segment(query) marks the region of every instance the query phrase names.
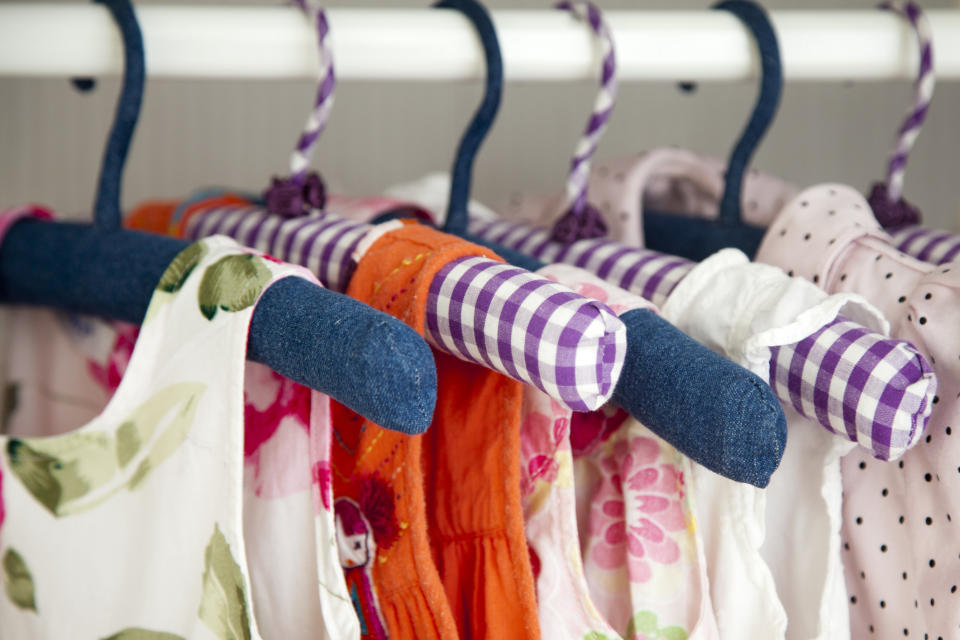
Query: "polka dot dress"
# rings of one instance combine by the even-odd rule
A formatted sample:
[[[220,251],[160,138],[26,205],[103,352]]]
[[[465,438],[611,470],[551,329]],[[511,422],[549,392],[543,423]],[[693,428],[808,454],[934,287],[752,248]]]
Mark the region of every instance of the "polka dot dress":
[[[857,191],[843,185],[824,185],[806,190],[793,199],[770,227],[756,258],[819,284],[829,292],[857,292],[882,310],[891,324],[891,336],[912,342],[935,368],[940,383],[930,423],[921,442],[896,462],[880,462],[858,449],[843,459],[843,552],[853,638],[923,638],[933,640],[960,639],[960,531],[955,520],[960,516],[960,433],[954,433],[960,426],[960,267],[926,265],[897,251],[875,220],[865,200]]]

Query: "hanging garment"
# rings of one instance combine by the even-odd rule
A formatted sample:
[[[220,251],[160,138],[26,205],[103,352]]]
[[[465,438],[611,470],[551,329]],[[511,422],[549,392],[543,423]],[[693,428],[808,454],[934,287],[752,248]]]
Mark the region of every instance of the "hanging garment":
[[[673,146],[650,150],[633,156],[597,161],[590,171],[589,194],[591,203],[601,211],[608,226],[608,237],[630,246],[643,246],[643,210],[713,219],[717,216],[724,187],[725,163],[718,159]],[[797,192],[796,187],[772,175],[752,169],[744,177],[742,200],[743,220],[750,225],[766,226]],[[494,210],[503,212],[505,218],[550,227],[559,216],[560,199],[521,193],[512,193],[502,202],[496,203]],[[471,220],[479,219],[484,208],[477,208],[471,203]],[[401,198],[402,190],[393,194]]]
[[[521,427],[521,492],[523,504],[525,529],[537,594],[537,605],[540,629],[544,638],[581,640],[585,637],[609,640],[620,638],[597,608],[589,592],[581,559],[581,544],[577,528],[573,465],[570,441],[572,412],[544,394],[528,386],[524,388]]]
[[[879,226],[862,196],[850,187],[830,184],[809,188],[792,200],[769,229],[757,257],[809,278],[816,277],[827,291],[856,291],[878,306],[891,322],[893,336],[910,341],[927,357],[941,381],[927,432],[921,443],[895,464],[880,463],[857,451],[843,462],[843,521],[844,557],[853,637],[901,638],[908,637],[954,638],[960,628],[960,539],[954,520],[960,509],[960,443],[954,435],[960,413],[960,337],[956,330],[960,269],[926,264],[900,253]],[[877,411],[887,410],[885,399],[877,398]]]
[[[243,377],[247,330],[255,301],[268,285],[287,275],[312,278],[301,269],[275,263],[236,246],[232,241],[216,238],[193,245],[177,257],[160,281],[124,376],[105,409],[79,430],[64,430],[63,423],[51,425],[41,437],[24,433],[32,427],[29,417],[13,415],[3,439],[3,498],[7,516],[0,531],[8,586],[7,597],[0,599],[4,637],[132,637],[152,631],[178,637],[256,637],[273,631],[269,612],[261,621],[260,600],[251,590],[256,551],[269,548],[256,536],[273,533],[263,527],[253,534],[244,529],[248,503],[243,494]],[[310,602],[319,600],[315,565],[297,588],[308,588]],[[69,612],[101,610],[104,601],[113,605],[101,615],[70,616]],[[351,633],[350,628],[327,627],[329,638]],[[281,628],[297,630],[296,637],[307,637],[294,621],[286,621]],[[50,345],[63,338],[63,330],[43,336]],[[302,616],[321,624],[315,605]],[[314,550],[312,526],[303,532]],[[308,477],[304,496],[313,503]],[[39,384],[39,395],[56,390]]]
[[[328,397],[280,376],[261,363],[247,362],[244,385],[244,533],[252,586],[254,612],[262,633],[268,637],[303,638],[358,638],[359,624],[348,598],[334,542],[331,486],[329,480],[330,434]],[[56,435],[58,426],[92,419],[120,385],[138,336],[138,326],[36,309],[16,308],[0,313],[0,319],[11,321],[10,332],[17,337],[15,347],[0,351],[12,377],[5,394],[17,399],[15,409],[7,413],[7,430],[22,435]]]
[[[632,246],[643,246],[643,210],[649,210],[686,216],[714,219],[718,214],[725,183],[725,161],[676,147],[652,149],[633,157],[626,157],[600,162],[590,173],[590,188],[593,199],[604,207],[611,237]],[[741,207],[743,222],[764,228],[797,192],[797,188],[775,176],[752,169],[744,175]]]
[[[733,521],[713,532],[704,531],[715,604],[723,637],[753,637],[840,638],[849,635],[840,554],[840,513],[841,507],[840,460],[854,445],[846,439],[829,434],[788,407],[789,441],[781,468],[764,493],[750,492],[694,468],[694,486],[697,490],[698,508],[715,509],[719,500],[725,500]],[[741,252],[726,249],[698,265],[677,287],[663,307],[663,314],[701,341],[731,355],[749,367],[769,367],[769,355],[763,353],[822,330],[827,335],[832,322],[840,313],[880,332],[886,329],[883,319],[856,295],[828,296],[806,281],[785,276],[781,271],[749,263]],[[757,621],[738,603],[749,586],[748,574],[731,560],[739,555],[770,574],[771,582],[783,602],[790,626],[774,636],[758,628],[727,636],[729,620],[752,625]],[[724,575],[721,581],[744,580],[739,588],[717,592],[714,581]],[[756,509],[755,520],[738,521],[738,510]],[[705,528],[719,519],[698,518]],[[845,359],[838,353],[838,366]]]
[[[336,503],[349,499],[369,519],[363,487],[386,487],[392,494],[377,515],[385,524],[372,523],[376,553],[368,553],[369,571],[382,618],[391,637],[466,637],[539,638],[534,583],[524,534],[520,494],[520,462],[519,437],[522,385],[488,369],[436,352],[439,387],[434,421],[425,435],[395,441],[390,434],[344,411],[333,416],[339,447],[335,447],[334,466]],[[440,270],[459,261],[496,257],[487,250],[420,225],[386,223],[366,238],[347,294],[399,318],[423,334],[425,330],[427,298],[432,280]]]
[[[709,640],[719,637],[710,595],[703,547],[693,513],[694,498],[688,481],[691,462],[658,436],[623,411],[609,406],[595,412],[573,414],[570,439],[575,445],[576,502],[581,515],[581,548],[590,595],[603,615],[623,637],[678,638]],[[655,309],[649,302],[605,282],[583,270],[567,265],[549,265],[538,272],[604,303],[620,314],[635,308]],[[544,597],[538,601],[543,610]]]
[[[841,638],[847,633],[846,594],[838,553],[841,492],[838,459],[845,451],[829,435],[816,433],[811,419],[822,410],[796,401],[793,406],[786,406],[790,441],[779,469],[768,488],[766,523],[768,534],[761,551],[772,572],[789,621],[787,638]],[[847,433],[878,456],[894,459],[920,440],[936,388],[932,372],[926,362],[900,345],[889,342],[875,344],[876,353],[891,364],[891,383],[904,373],[903,380],[917,380],[916,384],[901,386],[906,393],[893,394],[898,385],[892,385],[882,394],[875,388],[862,395],[855,376],[851,386],[831,386],[832,406],[843,407]],[[685,165],[690,172],[689,180],[702,186],[692,191],[700,195],[697,199],[677,195],[666,209],[674,211],[693,211],[712,218],[719,207],[722,174],[705,171],[706,164],[690,154],[664,150],[656,153],[668,167],[659,171],[654,163],[641,171],[642,162],[624,174],[634,177],[626,195],[617,177],[596,179],[592,195],[602,200],[626,199],[632,203],[649,202],[648,191],[682,194],[688,189],[648,185],[643,179],[658,175],[666,176],[671,184],[684,184],[680,172]],[[839,358],[851,366],[861,354],[867,339],[862,329],[853,328],[834,318],[832,310],[804,331],[815,329],[816,350],[831,344],[847,345],[847,351]],[[771,178],[746,177],[745,211],[750,222],[769,222],[773,210],[771,206],[791,190]],[[776,348],[768,378],[773,384],[791,387],[796,376],[819,375],[794,358],[782,358],[783,352]],[[893,431],[878,429],[873,417],[876,406],[873,396],[898,399],[899,405],[890,400]],[[641,210],[636,208],[613,224],[614,234],[622,227],[624,235],[642,229]],[[861,324],[886,332],[876,312],[856,316]],[[811,469],[819,470],[819,488],[808,483]],[[710,309],[705,309],[702,320],[709,324]],[[811,588],[810,584],[822,584],[822,588]],[[833,366],[841,373],[846,368]]]

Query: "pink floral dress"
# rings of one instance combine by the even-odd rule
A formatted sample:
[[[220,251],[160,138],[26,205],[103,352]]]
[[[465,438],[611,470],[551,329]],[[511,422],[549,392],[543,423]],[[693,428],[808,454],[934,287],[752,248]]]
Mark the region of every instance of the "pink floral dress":
[[[690,473],[690,461],[665,441],[623,411],[609,405],[596,412],[572,414],[570,438],[583,570],[590,598],[606,620],[625,640],[711,640],[719,637],[710,596],[702,542],[696,528],[693,498],[685,479]],[[565,265],[550,265],[539,272],[586,295],[601,300],[619,314],[634,308],[653,308],[649,302],[615,287],[578,268]],[[542,480],[563,487],[569,482],[563,463],[529,454],[526,458]],[[537,530],[528,512],[527,532],[532,547],[536,549],[545,534]],[[529,432],[543,435],[550,422],[536,417],[542,424]],[[524,429],[524,454],[530,440]],[[576,569],[579,562],[570,562],[571,572]],[[564,430],[554,421],[554,430]],[[543,592],[538,578],[538,594]]]

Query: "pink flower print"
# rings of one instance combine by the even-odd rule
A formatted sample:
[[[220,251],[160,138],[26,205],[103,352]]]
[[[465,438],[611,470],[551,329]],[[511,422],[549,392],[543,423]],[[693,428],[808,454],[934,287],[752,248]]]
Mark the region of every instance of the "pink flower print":
[[[539,479],[551,484],[556,478],[558,470],[558,466],[557,462],[553,457],[543,454],[539,454],[534,456],[528,463],[528,473],[532,484]]]
[[[305,431],[309,430],[311,399],[310,389],[284,377],[264,365],[247,362],[245,374],[245,404],[244,411],[245,423],[244,438],[245,442],[244,451],[247,458],[252,457],[262,445],[272,437],[285,417],[294,417]]]
[[[600,465],[607,475],[604,499],[594,509],[593,528],[596,542],[590,553],[591,558],[599,567],[611,570],[626,566],[631,582],[647,582],[653,575],[653,564],[668,565],[680,560],[680,547],[670,533],[686,530],[686,521],[682,507],[682,473],[672,464],[660,462],[660,446],[653,438],[637,436],[631,439],[626,450],[621,446],[614,447],[614,453],[603,460]]]
[[[632,308],[627,305],[614,303],[609,300],[609,294],[608,289],[596,284],[588,282],[578,284],[577,293],[585,297],[599,301],[605,304],[615,313],[619,315]]]
[[[332,489],[331,465],[329,461],[323,460],[315,463],[312,470],[313,482],[315,486],[315,495],[319,493],[323,506],[326,511],[330,511],[331,507]]]
[[[623,410],[608,404],[595,411],[589,412],[573,412],[570,424],[570,440],[573,456],[582,456],[590,453],[601,443],[606,441],[623,423],[630,416]]]
[[[139,333],[139,326],[131,324],[118,322],[113,324],[116,335],[113,347],[105,363],[98,362],[92,359],[87,360],[87,369],[92,379],[107,391],[111,393],[117,389],[128,365]]]

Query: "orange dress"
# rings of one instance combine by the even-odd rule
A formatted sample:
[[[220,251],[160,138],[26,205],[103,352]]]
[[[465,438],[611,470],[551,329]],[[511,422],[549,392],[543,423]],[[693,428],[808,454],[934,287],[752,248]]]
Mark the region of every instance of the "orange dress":
[[[455,637],[527,640],[539,637],[534,582],[525,538],[520,490],[520,428],[522,385],[498,373],[435,351],[438,377],[438,405],[428,433],[413,437],[395,434],[359,419],[348,421],[347,409],[334,418],[334,427],[352,447],[336,446],[334,494],[347,497],[356,493],[375,476],[393,491],[397,528],[387,528],[393,538],[387,550],[377,541],[377,558],[373,565],[374,583],[382,614],[391,638]],[[410,224],[381,236],[361,259],[349,285],[348,294],[398,318],[423,334],[429,284],[437,272],[452,260],[465,256],[497,257],[486,249],[417,224]]]

